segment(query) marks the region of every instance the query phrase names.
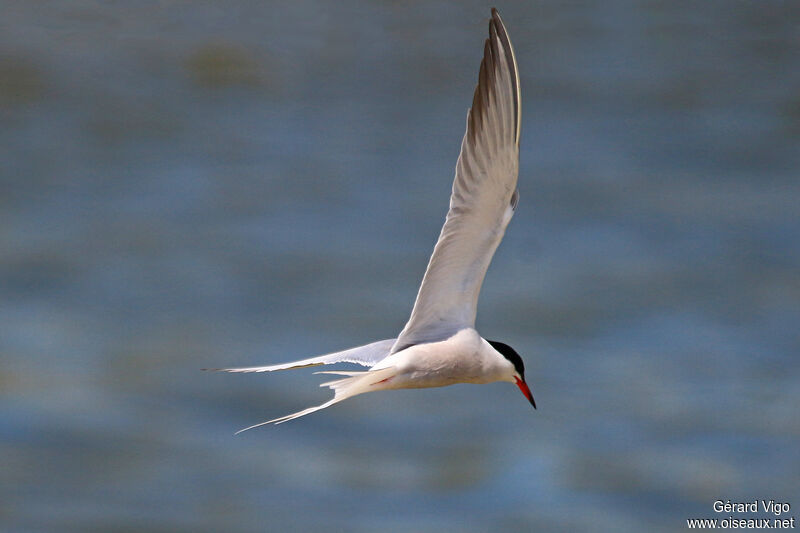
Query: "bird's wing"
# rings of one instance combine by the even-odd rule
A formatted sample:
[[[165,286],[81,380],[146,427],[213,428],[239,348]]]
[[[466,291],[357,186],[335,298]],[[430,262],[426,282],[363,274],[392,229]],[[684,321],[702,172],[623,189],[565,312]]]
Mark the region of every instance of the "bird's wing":
[[[428,265],[409,320],[392,349],[392,354],[414,344],[440,340],[465,327],[474,327],[478,297],[487,268],[513,214],[518,198],[516,187],[518,171],[521,106],[518,71],[512,45],[498,13],[493,8],[477,85],[467,119],[467,126],[456,168],[456,173],[446,220]]]
[[[396,339],[386,339],[362,346],[349,349],[342,351],[291,362],[266,366],[237,368],[215,369],[220,371],[242,373],[267,372],[338,363],[354,363],[370,367],[385,358],[388,354]]]

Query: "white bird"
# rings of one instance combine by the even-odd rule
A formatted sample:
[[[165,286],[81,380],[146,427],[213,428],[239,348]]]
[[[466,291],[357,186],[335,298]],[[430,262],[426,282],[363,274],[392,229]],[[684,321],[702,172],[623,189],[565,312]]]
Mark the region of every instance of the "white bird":
[[[409,320],[397,338],[384,340],[338,352],[282,364],[256,367],[220,369],[229,372],[264,372],[338,363],[354,363],[369,367],[367,371],[337,371],[317,372],[347,376],[321,384],[334,390],[334,397],[323,404],[245,428],[239,432],[270,423],[282,423],[328,407],[356,395],[382,390],[437,387],[461,383],[483,384],[498,381],[515,383],[535,409],[534,399],[525,381],[523,361],[511,346],[482,338],[475,329],[476,308],[480,289],[490,261],[517,206],[519,195],[517,189],[521,108],[519,76],[513,48],[498,12],[493,8],[479,74],[458,160],[448,213],[423,279]]]

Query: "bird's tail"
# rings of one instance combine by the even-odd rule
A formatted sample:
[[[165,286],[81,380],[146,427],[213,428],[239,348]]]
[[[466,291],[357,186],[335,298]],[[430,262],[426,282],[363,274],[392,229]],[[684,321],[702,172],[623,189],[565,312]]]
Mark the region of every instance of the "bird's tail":
[[[389,381],[396,373],[395,367],[390,367],[378,370],[360,371],[327,371],[315,372],[319,374],[331,374],[349,376],[344,378],[322,383],[321,387],[327,386],[334,391],[334,397],[321,405],[310,407],[301,411],[288,415],[253,425],[236,432],[236,434],[271,423],[278,424],[289,421],[328,407],[351,397],[368,392],[388,388],[382,385]]]

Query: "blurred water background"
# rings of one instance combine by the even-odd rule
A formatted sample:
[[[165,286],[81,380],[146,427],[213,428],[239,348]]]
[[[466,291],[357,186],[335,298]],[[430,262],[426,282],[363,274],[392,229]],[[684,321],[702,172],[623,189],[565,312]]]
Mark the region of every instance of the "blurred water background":
[[[684,529],[688,517],[713,517],[713,500],[771,498],[800,507],[800,179],[800,3],[783,1],[522,3],[498,4],[517,51],[524,92],[519,209],[488,272],[477,325],[485,337],[506,341],[524,356],[538,412],[508,383],[365,395],[296,422],[233,436],[236,429],[323,401],[328,395],[310,369],[277,375],[204,374],[200,368],[281,362],[391,337],[402,328],[445,214],[452,176],[487,30],[489,6],[476,2],[81,2],[0,2],[0,530],[18,532],[333,531],[460,532],[557,530],[670,531]]]

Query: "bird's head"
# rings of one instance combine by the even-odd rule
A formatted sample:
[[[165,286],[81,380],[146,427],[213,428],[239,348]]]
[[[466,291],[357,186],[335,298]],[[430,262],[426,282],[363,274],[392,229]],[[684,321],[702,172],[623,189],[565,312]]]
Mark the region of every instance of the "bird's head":
[[[508,345],[501,342],[488,340],[489,344],[500,354],[513,365],[513,370],[508,381],[516,383],[523,394],[530,402],[535,409],[536,404],[532,394],[528,386],[525,381],[524,374],[524,364],[521,358],[513,348]]]

